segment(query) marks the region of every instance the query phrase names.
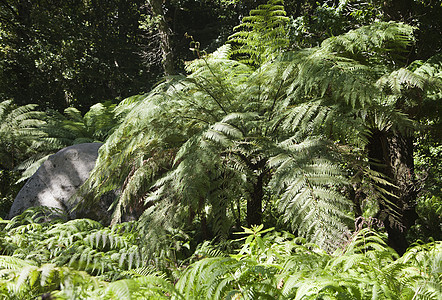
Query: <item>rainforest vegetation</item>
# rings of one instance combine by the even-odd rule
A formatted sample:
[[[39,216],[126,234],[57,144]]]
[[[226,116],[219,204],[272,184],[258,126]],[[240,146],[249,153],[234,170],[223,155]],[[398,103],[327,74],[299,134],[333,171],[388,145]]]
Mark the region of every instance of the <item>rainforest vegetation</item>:
[[[59,1],[0,0],[0,299],[442,299],[442,137],[441,124],[442,72],[442,1],[406,0],[337,0],[321,1],[243,0],[82,0]],[[6,219],[13,200],[24,183],[50,155],[65,147],[86,142],[103,142],[94,170],[75,195],[83,209],[96,205],[107,192],[117,195],[109,207],[110,219],[72,219],[51,207],[34,207],[11,219]]]

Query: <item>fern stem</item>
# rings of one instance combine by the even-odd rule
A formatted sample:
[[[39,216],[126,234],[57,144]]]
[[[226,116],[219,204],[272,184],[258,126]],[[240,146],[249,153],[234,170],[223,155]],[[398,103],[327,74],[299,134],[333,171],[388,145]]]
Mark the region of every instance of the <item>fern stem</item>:
[[[205,86],[195,82],[196,85],[207,93],[216,103],[226,115],[228,114],[227,112],[221,103],[215,96],[212,92],[208,90]]]

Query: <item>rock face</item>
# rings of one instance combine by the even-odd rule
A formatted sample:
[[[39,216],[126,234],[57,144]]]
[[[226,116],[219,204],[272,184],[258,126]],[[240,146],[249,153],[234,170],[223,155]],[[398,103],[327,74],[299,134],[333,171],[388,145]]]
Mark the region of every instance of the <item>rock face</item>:
[[[9,219],[22,213],[25,209],[35,206],[45,206],[57,208],[63,210],[70,218],[83,217],[88,214],[90,218],[90,212],[84,212],[79,215],[79,212],[71,212],[72,208],[78,203],[71,203],[68,201],[77,190],[85,181],[94,167],[98,154],[98,150],[102,144],[100,143],[86,143],[71,146],[63,149],[51,156],[43,164],[32,177],[31,176],[18,194],[14,201],[9,214]],[[108,210],[101,203],[95,208]],[[96,215],[96,219],[102,217]]]

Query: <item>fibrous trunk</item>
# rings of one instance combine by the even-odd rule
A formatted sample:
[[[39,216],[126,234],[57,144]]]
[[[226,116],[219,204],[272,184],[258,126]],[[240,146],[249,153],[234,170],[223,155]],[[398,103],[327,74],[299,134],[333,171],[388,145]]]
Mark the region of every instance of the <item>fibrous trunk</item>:
[[[415,210],[415,203],[417,192],[416,183],[414,174],[413,151],[413,138],[397,132],[392,132],[378,131],[374,132],[368,145],[368,152],[372,169],[386,175],[392,182],[396,186],[381,186],[392,195],[385,194],[386,200],[380,201],[378,217],[383,221],[388,235],[388,244],[400,254],[404,253],[409,245],[406,239],[406,234],[408,230],[414,223],[417,218]]]
[[[250,228],[253,225],[260,225],[262,222],[262,204],[264,192],[263,189],[263,182],[264,172],[258,176],[256,181],[253,185],[253,189],[250,197],[247,202],[247,223]]]

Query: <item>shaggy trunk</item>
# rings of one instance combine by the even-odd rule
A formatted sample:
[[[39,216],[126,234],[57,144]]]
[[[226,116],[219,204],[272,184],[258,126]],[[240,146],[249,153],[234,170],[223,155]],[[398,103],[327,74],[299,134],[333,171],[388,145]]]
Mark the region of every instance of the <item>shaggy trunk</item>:
[[[368,153],[371,160],[371,168],[389,177],[392,181],[395,187],[387,186],[381,186],[394,196],[385,195],[388,201],[382,201],[379,208],[378,218],[383,221],[388,235],[388,244],[400,254],[404,253],[409,245],[406,239],[406,234],[408,230],[414,223],[417,218],[415,207],[415,201],[417,193],[415,182],[413,156],[413,138],[409,136],[405,136],[399,133],[383,132],[374,132],[368,145]]]
[[[152,8],[152,12],[154,17],[158,20],[158,28],[160,40],[160,46],[162,54],[162,63],[165,75],[172,75],[176,73],[175,71],[173,59],[173,53],[170,41],[170,37],[172,32],[166,20],[165,13],[163,8],[163,4],[164,0],[150,0],[148,1]]]
[[[263,178],[265,173],[263,171],[258,177],[256,181],[253,185],[253,190],[247,202],[247,218],[246,216],[248,226],[250,227],[253,225],[258,225],[262,224],[262,203],[264,194],[263,187]]]

